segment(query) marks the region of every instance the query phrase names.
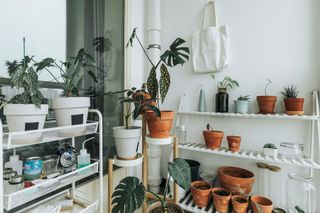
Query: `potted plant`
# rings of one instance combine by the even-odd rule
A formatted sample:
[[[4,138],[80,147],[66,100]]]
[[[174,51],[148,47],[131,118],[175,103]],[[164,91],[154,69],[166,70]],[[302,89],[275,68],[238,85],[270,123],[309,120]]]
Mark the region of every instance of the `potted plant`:
[[[204,130],[203,133],[204,138],[205,142],[207,148],[215,150],[215,149],[219,149],[221,147],[222,139],[224,134],[223,131],[219,131],[213,130],[213,129],[210,124],[207,124],[207,130]]]
[[[248,203],[248,198],[245,196],[237,195],[233,195],[235,196],[232,196],[231,200],[233,208],[233,211],[236,213],[246,213],[247,211],[248,205],[249,201]]]
[[[277,96],[268,96],[267,94],[267,90],[268,86],[273,82],[271,80],[267,79],[268,82],[267,83],[265,87],[265,95],[263,96],[257,96],[257,100],[259,108],[259,113],[262,114],[274,114],[274,110],[276,101],[277,100]]]
[[[191,188],[192,198],[195,204],[199,207],[205,207],[208,205],[211,195],[211,189],[212,191],[211,185],[210,183],[203,181],[193,181],[191,184]]]
[[[249,95],[243,96],[240,95],[237,100],[233,101],[235,102],[235,112],[238,113],[244,114],[248,113],[249,103],[250,98]]]
[[[54,111],[58,127],[59,126],[63,126],[78,125],[86,123],[87,121],[88,110],[90,106],[90,97],[80,97],[80,86],[85,74],[86,73],[93,78],[95,78],[95,73],[90,69],[98,69],[95,64],[94,58],[82,47],[78,52],[76,57],[69,57],[66,62],[58,62],[52,58],[46,58],[41,61],[37,64],[37,71],[44,69],[46,69],[49,73],[56,81],[61,87],[64,91],[64,97],[60,97],[52,99],[52,107]],[[60,73],[60,77],[56,77],[49,68],[55,67]],[[73,134],[73,131],[64,132],[68,134]],[[63,82],[58,81],[62,77]]]
[[[150,98],[150,99],[146,100],[145,92],[144,88],[137,90],[134,86],[133,88],[125,90],[114,92],[110,92],[106,94],[110,95],[123,94],[125,95],[118,98],[124,109],[122,113],[125,122],[125,126],[113,127],[113,136],[115,140],[115,144],[117,153],[119,159],[127,160],[131,160],[136,158],[141,135],[141,127],[135,126],[130,126],[130,117],[134,120],[140,115],[142,111],[146,109],[150,110],[156,114],[156,116],[160,116],[160,112],[158,108],[153,105],[154,100]]]
[[[227,76],[225,76],[223,80],[224,81],[219,82],[218,85],[218,92],[216,95],[216,112],[220,112],[223,113],[228,112],[229,108],[228,109],[229,100],[229,96],[227,92],[227,90],[228,86],[231,90],[232,89],[236,87],[239,87],[239,83],[236,81]]]
[[[118,186],[116,186],[115,190],[112,195],[112,201],[113,207],[111,212],[116,213],[126,210],[126,212],[132,213],[139,208],[142,204],[144,200],[146,192],[151,193],[158,201],[149,206],[148,211],[149,213],[156,212],[166,212],[179,213],[183,211],[179,206],[166,200],[169,182],[170,178],[171,178],[181,187],[185,190],[188,191],[190,187],[191,177],[190,173],[190,169],[187,163],[182,159],[178,158],[171,162],[168,163],[169,177],[166,182],[163,198],[156,194],[146,189],[142,183],[140,183],[138,177],[127,177],[121,180]]]
[[[290,115],[301,115],[304,113],[303,110],[304,98],[298,98],[299,91],[295,85],[291,85],[291,86],[284,87],[283,91],[281,91],[281,93],[284,97],[284,101],[285,105],[286,113]]]
[[[238,152],[240,149],[241,138],[240,136],[236,136],[232,135],[234,136],[227,136],[228,146],[229,150],[233,152]]]
[[[277,154],[277,150],[278,150],[276,146],[277,145],[275,145],[272,143],[266,143],[263,147],[263,152],[266,156],[270,156],[275,157]]]
[[[43,96],[39,89],[38,75],[34,68],[31,64],[33,57],[26,56],[24,55],[23,59],[19,62],[15,60],[11,62],[6,60],[6,65],[8,69],[9,77],[10,75],[11,86],[20,89],[21,93],[17,95],[7,101],[3,99],[0,102],[1,106],[0,108],[4,107],[3,113],[6,117],[7,122],[9,130],[9,132],[25,131],[43,129],[44,124],[46,116],[48,112],[48,104],[42,104],[43,100]],[[22,143],[30,143],[38,141],[41,137],[40,133],[35,134],[29,134],[21,136],[15,136],[11,139],[15,144]]]
[[[228,208],[230,200],[232,195],[231,192],[223,188],[219,187],[216,187],[212,189],[212,191],[213,197],[215,210],[221,213],[226,213],[228,212]]]
[[[146,50],[143,46],[136,32],[136,27],[133,31],[127,44],[127,47],[132,45],[135,38],[138,42],[138,43],[142,49],[144,54],[148,60],[151,66],[151,70],[147,79],[147,90],[152,98],[157,100],[158,108],[160,104],[159,101],[163,103],[168,92],[170,85],[170,75],[167,66],[173,67],[180,64],[183,65],[189,58],[189,48],[181,46],[185,42],[182,38],[178,38],[170,45],[169,49],[165,50],[160,57],[159,61],[155,63],[151,60]],[[144,114],[147,121],[148,127],[150,133],[150,137],[155,138],[166,138],[170,137],[170,131],[172,127],[172,123],[174,115],[174,111],[161,110],[161,118],[156,117],[152,111],[148,111]],[[157,70],[160,65],[160,79],[157,78]]]

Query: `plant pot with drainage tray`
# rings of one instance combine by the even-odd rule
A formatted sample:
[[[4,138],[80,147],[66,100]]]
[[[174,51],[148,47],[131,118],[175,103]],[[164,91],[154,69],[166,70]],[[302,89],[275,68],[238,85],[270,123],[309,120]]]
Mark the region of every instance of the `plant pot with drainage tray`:
[[[212,191],[214,203],[215,210],[221,213],[227,213],[228,211],[229,203],[232,195],[231,192],[223,188],[219,187],[214,187]]]
[[[39,89],[38,75],[33,65],[30,64],[33,62],[33,57],[26,56],[19,62],[15,61],[11,62],[7,61],[6,64],[10,78],[11,84],[13,87],[18,89],[22,92],[8,100],[4,99],[0,100],[0,108],[4,107],[3,114],[6,116],[9,132],[29,131],[43,129],[46,116],[48,112],[48,104],[43,104],[43,96]],[[12,135],[12,142],[14,144],[35,143],[41,140],[41,133],[35,132],[28,132],[20,136],[21,135]]]
[[[141,127],[133,126],[130,125],[130,117],[134,120],[140,115],[142,111],[146,109],[146,108],[151,109],[154,114],[159,117],[160,116],[160,112],[156,106],[154,106],[154,99],[144,100],[144,92],[143,88],[138,91],[134,86],[133,88],[115,92],[111,92],[107,93],[107,94],[119,99],[119,103],[123,105],[124,111],[120,113],[122,113],[125,122],[125,126],[119,126],[113,128],[113,136],[115,140],[115,144],[117,152],[117,158],[124,160],[132,160],[136,158],[140,140],[141,134]],[[120,95],[120,97],[117,96]]]
[[[284,97],[285,111],[288,115],[303,115],[304,113],[303,108],[304,102],[304,98],[298,98],[299,91],[295,85],[291,85],[291,86],[284,87],[283,91],[281,91],[281,93]]]

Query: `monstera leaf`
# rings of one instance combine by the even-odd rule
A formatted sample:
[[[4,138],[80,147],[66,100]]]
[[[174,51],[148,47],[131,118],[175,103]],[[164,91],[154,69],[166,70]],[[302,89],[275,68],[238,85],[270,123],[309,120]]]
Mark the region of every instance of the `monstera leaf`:
[[[170,83],[170,75],[168,71],[166,66],[163,63],[160,68],[160,74],[161,72],[160,81],[160,91],[161,99],[162,103],[163,103],[169,89]]]
[[[190,187],[191,179],[191,175],[190,168],[187,162],[184,160],[180,158],[178,158],[173,161],[168,163],[168,168],[170,175],[177,184],[185,190],[188,191]]]
[[[129,176],[121,180],[119,184],[115,189],[115,190],[112,195],[112,204],[114,205],[112,209],[112,213],[132,213],[139,208],[142,204],[144,200],[145,190],[144,186],[140,183],[138,178]]]
[[[149,75],[147,81],[147,89],[151,97],[151,98],[155,99],[157,98],[158,86],[158,82],[156,76],[156,68],[154,67],[152,67]]]
[[[177,38],[170,46],[170,50],[167,50],[160,56],[161,60],[169,66],[171,67],[179,64],[183,65],[189,58],[189,55],[190,51],[188,47],[178,47],[186,41],[180,38]]]

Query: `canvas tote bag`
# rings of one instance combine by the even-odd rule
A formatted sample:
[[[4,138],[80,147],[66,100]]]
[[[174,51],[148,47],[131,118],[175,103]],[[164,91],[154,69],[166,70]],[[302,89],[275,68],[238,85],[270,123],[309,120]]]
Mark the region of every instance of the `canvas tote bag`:
[[[192,39],[192,56],[193,66],[196,73],[203,73],[218,72],[224,70],[228,65],[228,51],[229,45],[228,32],[228,28],[226,25],[222,26],[218,26],[217,13],[214,1],[209,1],[205,8],[204,16],[202,21],[201,30],[194,33]],[[208,11],[208,7],[212,6],[214,14],[215,19],[212,26],[205,28],[204,27]]]

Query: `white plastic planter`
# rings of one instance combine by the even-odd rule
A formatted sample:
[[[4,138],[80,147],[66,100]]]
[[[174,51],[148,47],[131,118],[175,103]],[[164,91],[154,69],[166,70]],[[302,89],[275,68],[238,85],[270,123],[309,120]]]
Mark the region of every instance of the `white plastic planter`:
[[[118,158],[124,160],[131,160],[136,158],[141,135],[141,127],[133,126],[132,126],[128,129],[127,130],[124,126],[120,126],[118,127],[114,127],[113,130],[113,136],[115,140],[115,144],[117,152]]]
[[[43,129],[45,121],[46,116],[48,113],[48,105],[41,105],[40,108],[37,107],[33,104],[6,104],[4,107],[4,115],[6,116],[9,132],[14,132],[34,130]],[[39,141],[41,138],[41,133],[34,133],[32,134],[27,134],[20,136],[15,136],[12,139],[12,143],[15,144],[31,143]]]
[[[263,152],[266,156],[270,156],[273,157],[277,156],[277,153],[278,149],[264,148],[263,147]]]
[[[247,114],[248,112],[249,105],[249,101],[245,100],[238,100],[234,101],[235,103],[235,108],[236,113]]]
[[[88,110],[90,106],[90,98],[88,97],[60,97],[58,98],[54,98],[52,101],[52,108],[54,111],[56,120],[59,127],[63,126],[67,126],[84,124],[87,122]],[[76,135],[80,132],[84,131],[86,127],[84,127],[71,132],[70,130],[61,132],[62,133],[68,135]]]

